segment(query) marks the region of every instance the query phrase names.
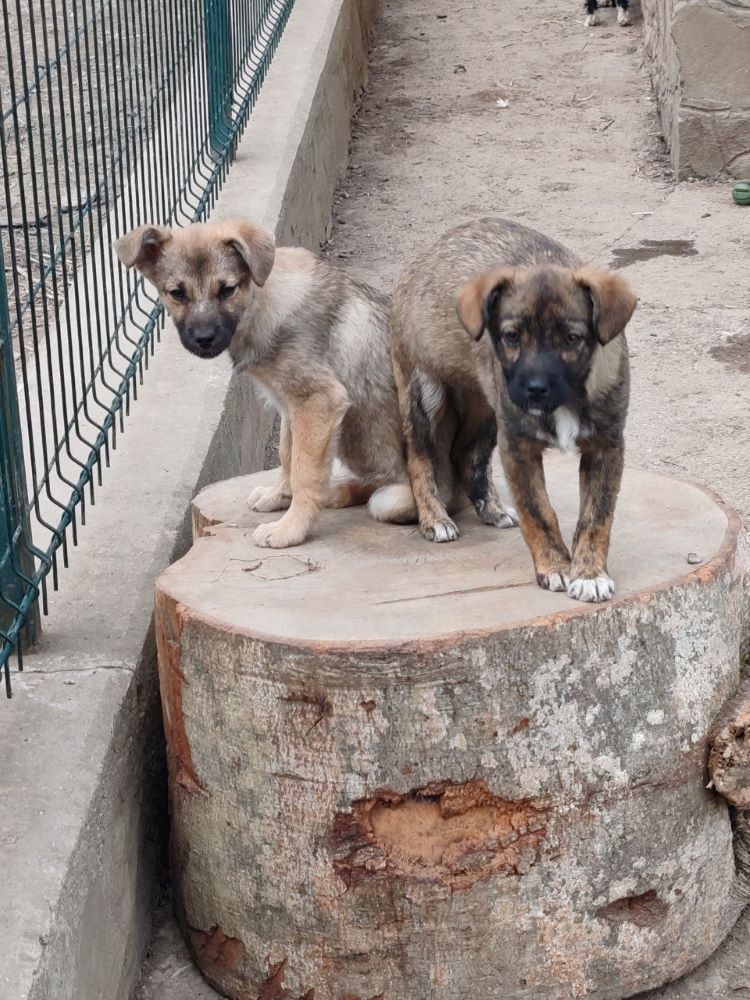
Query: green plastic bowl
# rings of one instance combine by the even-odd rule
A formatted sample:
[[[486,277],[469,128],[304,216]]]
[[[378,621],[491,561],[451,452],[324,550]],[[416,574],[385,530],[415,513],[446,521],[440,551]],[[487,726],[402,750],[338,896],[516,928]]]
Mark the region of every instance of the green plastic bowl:
[[[732,196],[735,203],[742,206],[750,206],[750,181],[740,181],[733,187]]]

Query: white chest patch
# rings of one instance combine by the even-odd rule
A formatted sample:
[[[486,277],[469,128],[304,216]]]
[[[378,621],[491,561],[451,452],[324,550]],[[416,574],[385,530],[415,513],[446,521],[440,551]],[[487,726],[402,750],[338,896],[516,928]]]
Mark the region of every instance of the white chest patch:
[[[567,407],[561,406],[554,413],[554,420],[556,431],[556,444],[563,453],[572,454],[578,451],[576,440],[580,434],[580,421],[577,415]]]
[[[256,377],[253,381],[264,403],[275,410],[281,415],[287,416],[287,407],[285,401],[269,386],[262,382]]]

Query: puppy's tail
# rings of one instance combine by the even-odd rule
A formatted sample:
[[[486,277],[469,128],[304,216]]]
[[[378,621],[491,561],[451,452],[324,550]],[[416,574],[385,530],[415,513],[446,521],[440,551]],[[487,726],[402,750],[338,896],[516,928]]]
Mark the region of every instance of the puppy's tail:
[[[397,483],[378,488],[369,499],[368,508],[371,515],[376,521],[404,524],[416,523],[418,519],[416,506],[411,487],[407,484]]]

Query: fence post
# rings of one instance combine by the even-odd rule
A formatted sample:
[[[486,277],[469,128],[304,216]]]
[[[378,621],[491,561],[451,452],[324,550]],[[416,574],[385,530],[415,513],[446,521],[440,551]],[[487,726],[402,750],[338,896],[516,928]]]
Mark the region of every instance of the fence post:
[[[222,153],[232,136],[231,123],[232,78],[232,38],[229,7],[230,0],[203,0],[206,59],[210,145],[215,154]]]
[[[9,315],[3,251],[0,244],[0,553],[6,553],[0,564],[0,630],[6,634],[14,624],[18,608],[34,586],[33,579],[35,572],[34,561],[30,552],[31,532],[26,501],[27,491],[16,375]],[[21,635],[24,644],[30,644],[37,640],[40,631],[38,605],[36,601],[29,610]]]

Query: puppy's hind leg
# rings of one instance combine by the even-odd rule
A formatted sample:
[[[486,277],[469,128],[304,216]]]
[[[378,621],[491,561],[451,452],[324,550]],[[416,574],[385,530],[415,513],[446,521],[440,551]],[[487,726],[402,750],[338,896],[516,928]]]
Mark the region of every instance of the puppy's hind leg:
[[[459,536],[458,528],[450,517],[440,497],[436,477],[435,463],[437,456],[435,433],[435,423],[439,418],[444,402],[442,387],[429,378],[423,382],[418,371],[407,373],[396,352],[394,352],[394,373],[397,385],[405,436],[407,456],[407,465],[421,533],[429,541],[446,542],[455,540]]]
[[[586,12],[585,25],[588,27],[599,25],[599,21],[597,12],[598,4],[597,0],[585,0],[585,6]]]
[[[419,515],[420,532],[428,541],[443,542],[452,541],[458,538],[459,532],[441,499],[435,473],[436,445],[433,423],[425,406],[424,392],[418,371],[412,377],[409,388],[411,406],[409,424],[407,461],[414,497]]]
[[[485,401],[481,401],[481,387],[467,394],[468,405],[464,405],[460,428],[451,452],[451,457],[460,482],[481,521],[490,526],[505,528],[519,525],[514,509],[504,507],[492,479],[491,459],[497,440],[497,421],[494,411]]]
[[[375,491],[375,487],[355,479],[334,479],[331,483],[331,487],[326,507],[333,509],[339,509],[367,504]]]

